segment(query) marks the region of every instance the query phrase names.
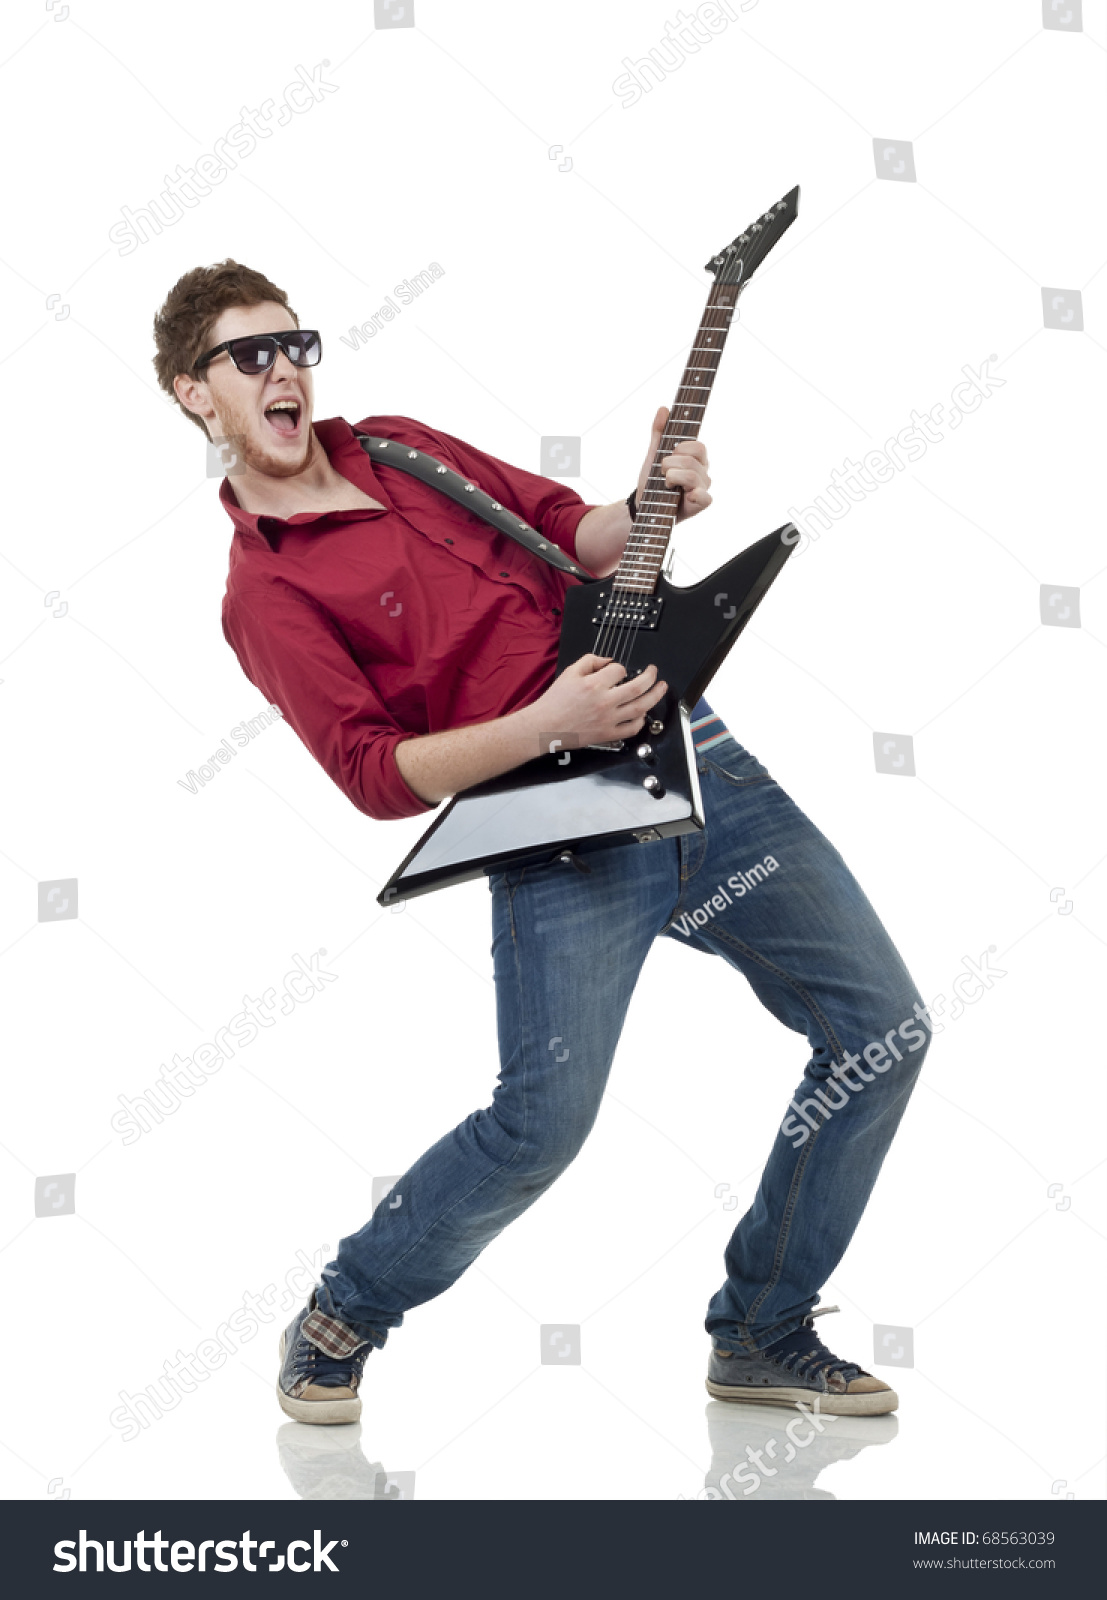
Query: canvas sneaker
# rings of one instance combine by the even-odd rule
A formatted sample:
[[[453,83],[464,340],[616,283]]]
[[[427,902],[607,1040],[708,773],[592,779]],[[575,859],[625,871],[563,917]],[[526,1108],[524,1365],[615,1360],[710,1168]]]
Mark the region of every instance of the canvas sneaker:
[[[280,1371],[276,1390],[282,1410],[295,1421],[311,1424],[352,1424],[360,1419],[362,1404],[358,1392],[365,1361],[373,1346],[345,1324],[315,1308],[314,1292],[308,1304],[300,1311],[280,1337]]]
[[[833,1306],[811,1311],[797,1330],[756,1354],[712,1348],[706,1387],[713,1398],[749,1404],[793,1404],[818,1394],[822,1413],[847,1416],[879,1416],[898,1408],[898,1395],[885,1383],[828,1350],[814,1330],[814,1318],[840,1310]]]

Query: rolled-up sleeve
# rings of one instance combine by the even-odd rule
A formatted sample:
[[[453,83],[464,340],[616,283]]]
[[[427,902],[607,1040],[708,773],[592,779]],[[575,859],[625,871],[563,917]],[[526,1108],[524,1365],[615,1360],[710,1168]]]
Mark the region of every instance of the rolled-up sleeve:
[[[247,677],[279,710],[314,757],[359,810],[377,820],[392,820],[419,815],[435,808],[408,788],[397,767],[394,753],[401,742],[416,735],[397,726],[351,654],[339,630],[321,607],[287,584],[277,582],[230,590],[223,599],[223,632]]]
[[[576,534],[579,523],[593,507],[565,483],[528,472],[478,449],[459,438],[435,429],[427,431],[444,446],[457,468],[473,478],[481,488],[515,512],[563,550],[572,560],[579,561],[576,545]]]

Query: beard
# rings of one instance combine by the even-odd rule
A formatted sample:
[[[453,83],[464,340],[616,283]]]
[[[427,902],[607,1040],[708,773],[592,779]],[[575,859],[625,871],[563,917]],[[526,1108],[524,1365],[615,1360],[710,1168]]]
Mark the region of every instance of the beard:
[[[281,452],[275,443],[271,452],[263,438],[259,439],[256,413],[237,409],[232,405],[217,418],[218,435],[231,440],[247,468],[263,476],[273,478],[288,478],[298,475],[311,464],[314,454],[314,432],[310,425],[305,426],[298,450],[293,454]],[[267,430],[268,425],[262,420],[260,427]]]

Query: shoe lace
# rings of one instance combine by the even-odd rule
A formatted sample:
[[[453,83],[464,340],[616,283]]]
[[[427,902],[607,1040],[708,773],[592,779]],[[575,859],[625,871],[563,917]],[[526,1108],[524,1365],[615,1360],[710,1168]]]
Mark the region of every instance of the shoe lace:
[[[360,1380],[370,1348],[368,1342],[348,1357],[330,1358],[308,1340],[301,1338],[297,1343],[293,1364],[297,1377],[309,1377],[311,1384],[326,1387],[352,1387],[355,1375]]]
[[[840,1359],[825,1346],[812,1324],[814,1317],[838,1311],[838,1307],[832,1306],[813,1310],[800,1328],[788,1338],[797,1342],[792,1348],[770,1356],[771,1360],[783,1370],[805,1378],[823,1372],[827,1379],[839,1375],[847,1382],[865,1374],[857,1364]]]

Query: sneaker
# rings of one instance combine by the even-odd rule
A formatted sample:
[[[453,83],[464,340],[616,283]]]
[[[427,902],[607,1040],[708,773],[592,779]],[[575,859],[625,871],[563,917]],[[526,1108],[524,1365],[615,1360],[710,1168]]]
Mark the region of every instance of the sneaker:
[[[282,1334],[280,1342],[280,1370],[277,1389],[281,1409],[295,1421],[311,1424],[345,1424],[359,1421],[363,1404],[357,1393],[365,1361],[373,1346],[344,1324],[315,1308],[314,1295]]]
[[[785,1405],[819,1395],[821,1412],[833,1415],[876,1416],[895,1410],[900,1402],[895,1391],[854,1364],[838,1358],[824,1346],[813,1326],[815,1317],[840,1310],[835,1306],[812,1310],[798,1329],[755,1355],[712,1348],[706,1387],[712,1398],[736,1402]]]

